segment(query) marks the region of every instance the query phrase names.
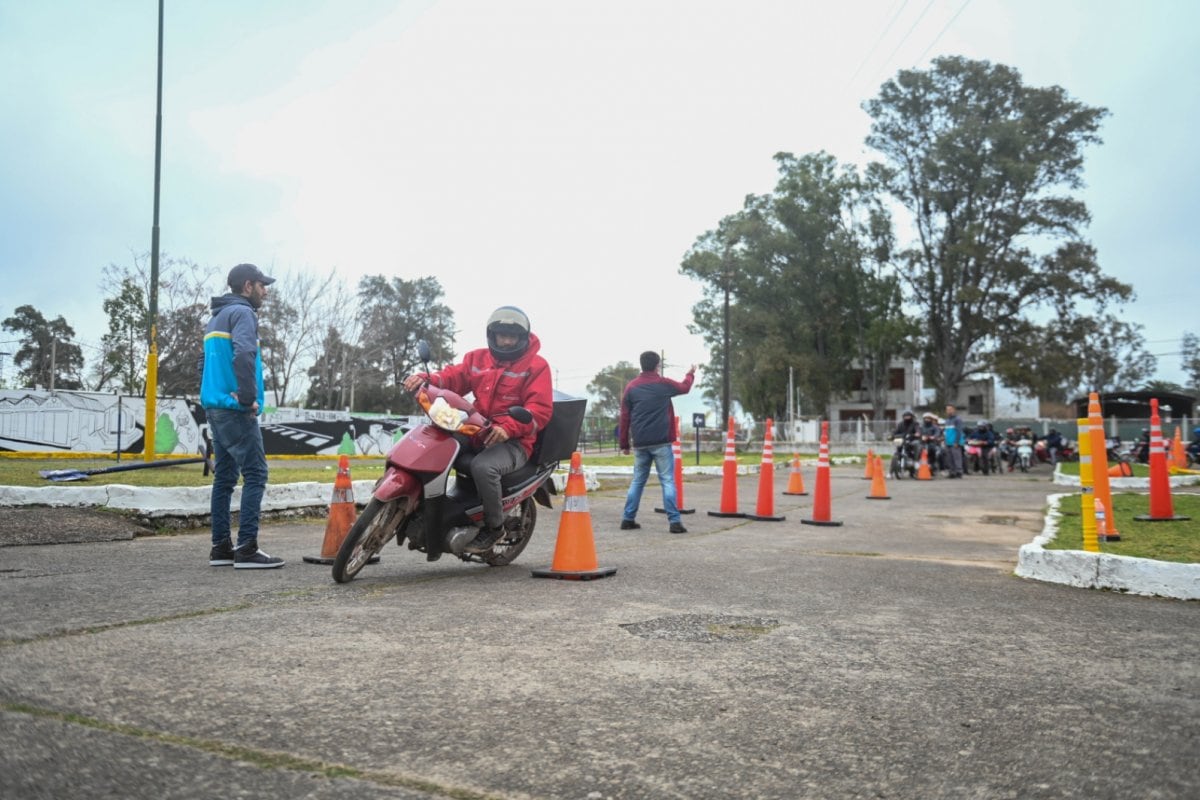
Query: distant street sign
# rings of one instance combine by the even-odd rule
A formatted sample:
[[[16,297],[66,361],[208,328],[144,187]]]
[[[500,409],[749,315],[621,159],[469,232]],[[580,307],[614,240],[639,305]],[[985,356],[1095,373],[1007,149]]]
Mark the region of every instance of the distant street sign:
[[[694,428],[701,428],[705,427],[705,413],[693,413],[692,419],[692,423]]]

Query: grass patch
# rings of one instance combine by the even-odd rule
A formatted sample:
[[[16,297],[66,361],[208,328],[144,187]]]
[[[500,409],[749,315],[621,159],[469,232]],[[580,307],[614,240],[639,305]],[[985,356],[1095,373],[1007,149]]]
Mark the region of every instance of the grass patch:
[[[1149,478],[1149,469],[1148,465],[1137,463],[1131,463],[1132,473],[1132,477]],[[1079,476],[1079,462],[1061,462],[1061,468],[1062,474],[1066,475]],[[1107,465],[1111,468],[1113,466],[1111,463]]]
[[[0,458],[0,486],[47,486],[60,485],[95,486],[116,484],[136,486],[169,488],[211,486],[212,475],[204,476],[204,464],[173,465],[88,476],[86,480],[58,484],[41,476],[39,471],[68,469],[81,471],[118,466],[116,459],[69,459]],[[317,460],[268,459],[269,483],[276,484],[317,481],[332,485],[337,473],[337,459]],[[351,476],[354,480],[379,478],[383,472],[383,458],[351,460]],[[143,463],[139,457],[123,457],[120,466]]]
[[[1149,496],[1144,494],[1122,493],[1113,495],[1113,509],[1121,539],[1116,542],[1100,542],[1100,550],[1104,553],[1173,562],[1200,563],[1200,495],[1174,492],[1171,497],[1175,515],[1192,517],[1189,521],[1167,522],[1138,522],[1133,517],[1149,514]],[[1045,548],[1057,550],[1083,550],[1081,504],[1078,496],[1063,498],[1059,506],[1061,517],[1057,534]]]

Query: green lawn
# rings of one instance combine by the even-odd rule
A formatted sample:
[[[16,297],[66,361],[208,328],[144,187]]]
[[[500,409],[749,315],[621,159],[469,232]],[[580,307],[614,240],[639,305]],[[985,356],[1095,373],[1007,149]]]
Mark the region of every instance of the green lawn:
[[[1100,542],[1100,552],[1118,555],[1188,563],[1200,563],[1200,494],[1172,491],[1172,503],[1175,516],[1190,516],[1191,520],[1174,522],[1138,522],[1133,517],[1149,514],[1149,498],[1148,494],[1120,493],[1112,496],[1117,529],[1121,537],[1119,542]],[[1046,547],[1050,549],[1082,550],[1081,502],[1078,495],[1062,499],[1059,509],[1062,514],[1057,535]]]

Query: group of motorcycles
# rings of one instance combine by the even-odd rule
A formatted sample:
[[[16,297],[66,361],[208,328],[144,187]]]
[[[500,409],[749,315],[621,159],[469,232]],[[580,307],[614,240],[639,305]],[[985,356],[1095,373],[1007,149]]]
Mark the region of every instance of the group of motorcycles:
[[[1038,464],[1052,464],[1058,461],[1075,461],[1077,457],[1073,443],[1063,439],[1054,453],[1045,438],[1038,439],[1027,429],[1022,429],[1017,436],[1002,438],[993,446],[985,439],[976,437],[968,432],[963,445],[963,472],[986,474],[1017,470],[1025,473]],[[891,476],[898,479],[906,474],[911,478],[916,477],[923,451],[932,473],[949,470],[947,446],[937,437],[927,435],[912,434],[892,438],[895,450],[890,463]]]

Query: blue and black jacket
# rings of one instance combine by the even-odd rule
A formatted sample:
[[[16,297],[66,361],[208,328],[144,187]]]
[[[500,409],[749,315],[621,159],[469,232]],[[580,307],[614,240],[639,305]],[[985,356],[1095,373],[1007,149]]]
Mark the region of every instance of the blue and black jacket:
[[[245,296],[232,294],[212,298],[211,307],[213,315],[207,326],[204,339],[201,375],[200,399],[202,407],[247,411],[257,402],[260,414],[264,406],[264,388],[262,362],[258,338],[258,327],[256,311]]]

